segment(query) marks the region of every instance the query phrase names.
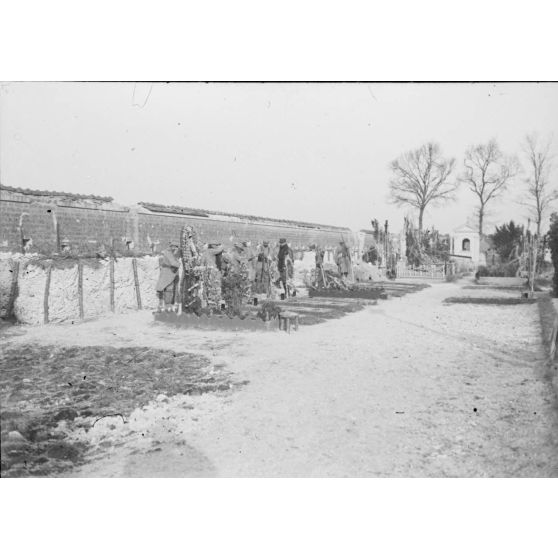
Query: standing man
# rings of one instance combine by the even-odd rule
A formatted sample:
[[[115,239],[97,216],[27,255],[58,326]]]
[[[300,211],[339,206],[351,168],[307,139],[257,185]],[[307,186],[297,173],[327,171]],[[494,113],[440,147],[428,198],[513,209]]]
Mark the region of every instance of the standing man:
[[[219,272],[223,272],[223,260],[224,248],[221,243],[209,243],[207,246],[207,257],[209,264],[215,267]]]
[[[177,300],[177,290],[179,279],[179,268],[180,264],[179,259],[180,258],[178,241],[171,241],[168,248],[161,253],[159,260],[160,273],[156,288],[159,301],[158,311],[166,310],[168,312],[173,311]]]
[[[256,287],[255,292],[262,294],[270,295],[270,286],[272,281],[271,272],[271,263],[272,261],[271,248],[268,241],[263,241],[262,245],[259,246],[259,251],[256,258],[255,277],[255,285]]]
[[[256,277],[256,255],[254,251],[251,246],[251,241],[243,241],[242,244],[245,259],[247,264],[249,276],[250,283],[252,284]]]
[[[351,259],[349,249],[344,240],[339,242],[339,246],[336,250],[335,255],[335,260],[338,267],[338,271],[342,278],[347,278],[350,271],[351,265]]]
[[[281,238],[279,241],[279,249],[277,257],[277,266],[279,274],[279,282],[283,287],[285,293],[285,297],[289,296],[288,282],[289,274],[289,263],[292,267],[291,252],[290,247],[289,247],[285,238]]]
[[[317,245],[311,245],[310,248],[315,250],[315,257],[316,279],[316,286],[319,288],[326,288],[327,284],[325,278],[325,272],[323,268],[323,264],[325,255],[324,249]]]

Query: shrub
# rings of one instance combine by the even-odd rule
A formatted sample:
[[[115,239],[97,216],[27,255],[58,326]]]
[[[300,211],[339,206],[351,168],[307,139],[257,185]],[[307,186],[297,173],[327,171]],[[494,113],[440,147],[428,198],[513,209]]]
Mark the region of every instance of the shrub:
[[[503,263],[492,266],[479,266],[477,273],[479,277],[516,277],[519,266],[519,262],[512,262],[510,263]]]
[[[244,261],[239,261],[237,267],[230,269],[227,274],[222,278],[222,294],[227,306],[227,313],[231,316],[240,316],[242,313],[242,305],[250,295],[250,283],[248,275],[248,270]]]
[[[551,217],[551,221],[550,228],[548,234],[548,238],[549,246],[551,253],[552,262],[554,266],[553,285],[553,296],[558,298],[558,272],[557,274],[558,266],[558,214],[553,213]]]
[[[464,274],[460,273],[448,273],[445,277],[445,281],[448,282],[454,282],[462,278]]]

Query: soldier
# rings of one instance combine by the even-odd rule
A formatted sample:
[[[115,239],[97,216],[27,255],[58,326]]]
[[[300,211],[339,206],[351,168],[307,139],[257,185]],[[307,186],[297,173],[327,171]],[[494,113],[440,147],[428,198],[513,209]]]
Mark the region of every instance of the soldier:
[[[256,274],[256,255],[254,251],[251,246],[251,241],[243,241],[242,245],[244,257],[246,261],[247,266],[249,275],[249,279],[251,283],[255,280]]]
[[[262,245],[259,246],[259,250],[255,260],[255,292],[269,294],[271,282],[272,282],[271,273],[271,263],[272,261],[271,248],[268,241],[263,241]]]
[[[277,256],[277,266],[279,274],[278,284],[283,286],[285,297],[289,296],[290,279],[292,279],[294,267],[294,265],[291,248],[289,247],[285,238],[281,238],[279,241],[279,250]]]
[[[179,247],[178,242],[171,241],[168,248],[162,252],[159,258],[160,273],[156,288],[159,301],[158,311],[166,310],[168,312],[172,311],[177,301],[177,290],[179,279],[179,274],[178,272],[180,264],[179,259]]]
[[[325,255],[325,250],[317,245],[313,244],[309,248],[315,250],[316,282],[316,287],[326,287],[325,272],[323,266],[324,259]]]
[[[346,244],[343,240],[339,242],[339,246],[335,252],[335,261],[338,267],[338,271],[342,278],[347,278],[351,268],[351,258],[348,246]]]
[[[223,272],[223,262],[224,248],[221,243],[209,243],[207,246],[207,259],[209,264],[217,268],[219,272]]]

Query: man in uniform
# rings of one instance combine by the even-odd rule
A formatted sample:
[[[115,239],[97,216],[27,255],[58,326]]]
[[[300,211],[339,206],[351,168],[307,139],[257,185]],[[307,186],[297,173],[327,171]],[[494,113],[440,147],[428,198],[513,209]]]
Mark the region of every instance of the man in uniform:
[[[285,238],[281,238],[279,241],[279,249],[277,257],[277,266],[280,277],[278,283],[283,286],[286,298],[289,296],[289,279],[292,275],[293,266],[292,251],[288,245]]]
[[[254,282],[256,275],[256,255],[254,251],[251,246],[251,241],[243,241],[242,244],[243,249],[243,253],[246,263],[248,270],[250,283]]]
[[[325,255],[325,250],[317,245],[313,244],[309,248],[315,250],[315,257],[316,279],[316,284],[318,288],[326,287],[325,276],[325,272],[323,268],[323,264]]]
[[[224,248],[221,243],[209,243],[207,246],[207,256],[208,264],[215,267],[220,271],[218,272],[223,272],[223,260]]]
[[[351,267],[351,259],[349,249],[345,242],[346,241],[341,240],[339,246],[335,252],[335,260],[338,267],[338,271],[342,278],[348,277]]]
[[[159,257],[159,262],[160,272],[158,281],[156,287],[159,302],[158,311],[166,310],[168,312],[172,311],[177,301],[177,291],[179,279],[179,268],[180,264],[179,260],[180,254],[178,242],[172,240],[169,244],[169,248],[164,250]]]
[[[259,251],[256,258],[255,273],[255,292],[269,294],[270,286],[272,281],[271,274],[271,263],[272,261],[271,248],[268,241],[263,241],[262,245],[259,246]]]

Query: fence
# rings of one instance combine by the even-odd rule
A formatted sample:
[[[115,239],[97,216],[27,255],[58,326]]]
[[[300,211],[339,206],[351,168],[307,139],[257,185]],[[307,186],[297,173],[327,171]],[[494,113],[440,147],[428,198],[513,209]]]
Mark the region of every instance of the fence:
[[[92,258],[46,258],[16,254],[9,257],[0,257],[0,318],[14,318],[20,323],[31,325],[80,321],[84,319],[95,319],[111,313],[123,313],[144,309],[156,310],[158,303],[155,287],[159,276],[159,259],[153,256],[100,259]],[[314,254],[306,251],[305,258],[294,261],[294,283],[299,295],[304,295],[304,279],[314,264]],[[178,272],[182,275],[182,266]]]
[[[398,265],[396,268],[396,272],[397,278],[414,278],[437,279],[445,279],[446,274],[452,273],[453,269],[452,264],[436,264],[434,265],[424,266],[414,269],[408,268],[404,265]]]
[[[0,260],[0,278],[6,278],[0,282],[0,316],[9,318],[13,317],[20,323],[35,325],[95,318],[114,312],[119,313],[141,309],[154,309],[158,306],[155,286],[159,272],[158,258],[148,256],[140,258],[123,258],[103,260],[85,259],[52,260],[23,257]]]

